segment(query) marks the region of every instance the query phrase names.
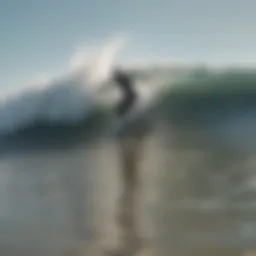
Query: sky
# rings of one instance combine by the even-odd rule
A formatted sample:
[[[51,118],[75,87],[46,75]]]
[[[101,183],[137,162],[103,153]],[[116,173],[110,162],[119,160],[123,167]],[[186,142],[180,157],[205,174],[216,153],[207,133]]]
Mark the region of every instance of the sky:
[[[256,0],[250,0],[0,0],[0,88],[8,88],[18,86],[28,82],[33,78],[42,74],[54,74],[66,69],[70,58],[77,47],[86,44],[92,44],[96,40],[104,40],[119,35],[129,39],[122,58],[162,57],[192,62],[223,63],[232,64],[243,63],[256,64],[256,58]]]

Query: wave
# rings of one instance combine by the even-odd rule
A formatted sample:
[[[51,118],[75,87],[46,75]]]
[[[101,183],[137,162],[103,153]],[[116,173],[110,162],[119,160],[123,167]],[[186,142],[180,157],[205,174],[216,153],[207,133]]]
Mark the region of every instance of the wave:
[[[0,135],[12,134],[21,130],[36,126],[39,124],[43,126],[66,125],[78,124],[88,119],[98,108],[105,108],[114,103],[119,94],[110,89],[105,91],[103,97],[101,97],[102,93],[98,93],[102,87],[111,82],[111,74],[114,68],[118,67],[126,70],[139,79],[141,75],[144,80],[148,80],[152,84],[161,84],[165,79],[163,74],[158,75],[150,69],[153,65],[142,65],[136,61],[123,63],[117,61],[117,53],[122,49],[124,42],[124,38],[115,38],[102,44],[78,48],[72,56],[69,63],[69,68],[63,74],[56,78],[42,79],[20,89],[15,87],[11,92],[0,95]]]
[[[125,63],[117,62],[116,57],[124,42],[123,39],[118,38],[107,42],[104,46],[79,48],[72,56],[69,69],[57,78],[37,82],[22,90],[13,92],[7,95],[3,95],[0,101],[0,134],[12,133],[26,127],[34,127],[37,123],[54,124],[75,124],[83,122],[89,118],[97,108],[107,106],[99,103],[98,90],[110,81],[111,74],[116,65],[129,70],[137,79],[143,79],[156,86],[166,84],[170,90],[163,99],[165,111],[172,116],[173,121],[184,120],[186,115],[192,117],[198,115],[213,119],[229,111],[233,112],[240,111],[245,107],[256,106],[256,70],[244,69],[238,69],[218,68],[188,64],[184,62],[175,62],[164,60],[135,60]],[[111,91],[111,103],[113,96]]]
[[[22,89],[3,95],[0,100],[0,134],[10,133],[35,124],[38,122],[45,123],[76,123],[89,117],[95,107],[95,100],[94,95],[98,87],[108,80],[113,68],[114,59],[120,47],[120,40],[116,39],[109,42],[102,47],[98,47],[100,52],[87,53],[84,49],[78,49],[72,57],[70,63],[70,68],[63,75],[56,79],[52,79],[47,81],[40,81]]]

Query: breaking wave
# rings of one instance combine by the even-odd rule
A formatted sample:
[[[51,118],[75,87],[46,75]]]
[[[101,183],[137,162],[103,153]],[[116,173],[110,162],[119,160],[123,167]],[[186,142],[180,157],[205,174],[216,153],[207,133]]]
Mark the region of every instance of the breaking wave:
[[[188,124],[185,120],[189,120],[193,117],[194,123],[198,116],[210,123],[209,120],[221,119],[227,121],[227,116],[240,116],[249,111],[256,109],[256,70],[244,69],[215,68],[207,66],[198,66],[182,62],[175,63],[165,60],[150,60],[138,61],[134,60],[130,62],[122,63],[116,61],[116,55],[123,45],[123,40],[117,39],[110,41],[102,46],[90,48],[86,47],[78,49],[72,56],[69,69],[56,79],[41,80],[22,90],[3,95],[0,99],[0,135],[11,133],[27,127],[32,127],[38,123],[50,125],[69,124],[76,124],[88,120],[95,110],[103,106],[99,102],[98,92],[101,87],[110,82],[111,72],[115,66],[121,66],[131,72],[138,79],[142,78],[156,87],[161,84],[166,84],[170,91],[163,99],[165,111],[173,122]]]
[[[108,80],[112,70],[115,56],[120,47],[122,42],[119,40],[113,40],[101,47],[95,47],[94,51],[91,49],[81,48],[77,50],[70,60],[70,67],[68,71],[57,79],[42,80],[24,88],[2,96],[0,100],[0,134],[4,134],[16,131],[22,128],[30,126],[37,122],[58,123],[71,123],[78,122],[87,118],[93,112],[95,100],[93,96],[98,87]]]

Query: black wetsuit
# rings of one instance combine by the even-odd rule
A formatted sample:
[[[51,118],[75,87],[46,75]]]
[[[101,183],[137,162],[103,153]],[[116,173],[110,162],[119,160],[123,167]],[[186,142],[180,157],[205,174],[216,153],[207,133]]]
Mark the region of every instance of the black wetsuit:
[[[116,111],[119,118],[123,117],[126,113],[127,114],[135,102],[136,98],[136,94],[133,89],[133,83],[131,77],[128,75],[120,71],[116,71],[114,75],[114,79],[117,84],[122,91],[123,93],[123,98],[119,104],[118,105]]]

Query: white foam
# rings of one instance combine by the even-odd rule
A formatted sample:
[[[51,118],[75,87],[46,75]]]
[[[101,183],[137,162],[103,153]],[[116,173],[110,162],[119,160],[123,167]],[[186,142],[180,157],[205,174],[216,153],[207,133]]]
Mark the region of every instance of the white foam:
[[[0,133],[10,132],[39,120],[40,121],[46,120],[50,122],[57,122],[61,121],[68,122],[75,122],[85,118],[90,112],[93,107],[93,94],[103,82],[109,79],[117,51],[119,50],[122,44],[122,40],[120,38],[109,41],[92,54],[85,51],[86,47],[81,51],[79,50],[75,52],[70,61],[70,67],[66,72],[57,79],[51,79],[44,77],[37,80],[30,85],[5,93],[0,100]]]

